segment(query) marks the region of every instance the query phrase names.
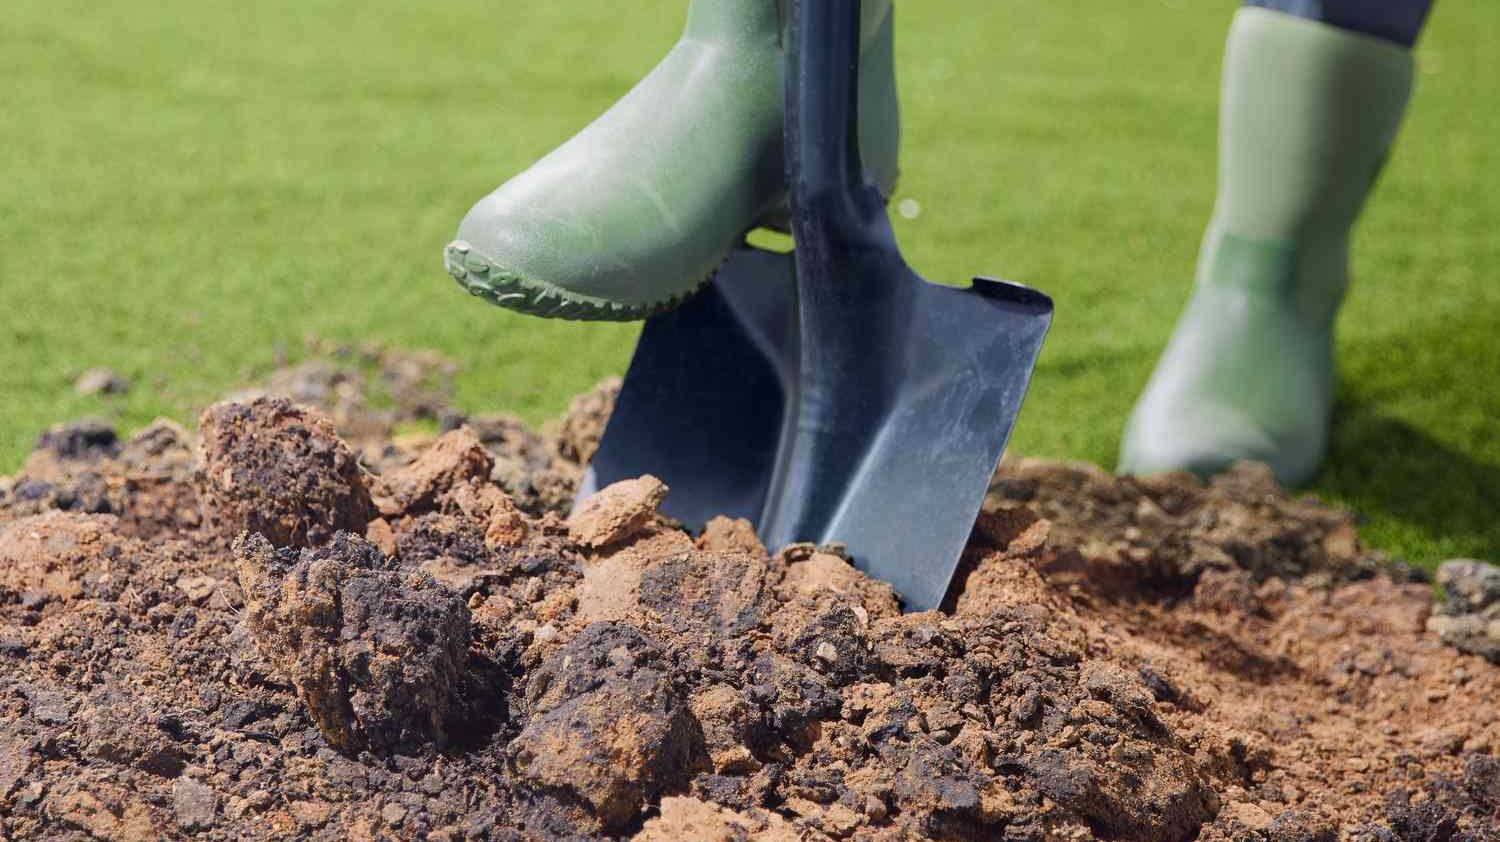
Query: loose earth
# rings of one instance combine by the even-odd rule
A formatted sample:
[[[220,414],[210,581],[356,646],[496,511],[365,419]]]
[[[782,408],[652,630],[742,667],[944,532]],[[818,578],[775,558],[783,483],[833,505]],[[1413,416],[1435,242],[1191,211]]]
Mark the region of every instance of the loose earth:
[[[321,362],[273,377],[273,396],[247,394],[204,411],[197,436],[164,421],[123,439],[103,424],[65,424],[46,433],[21,472],[0,485],[0,839],[633,840],[1500,840],[1500,667],[1451,645],[1466,607],[1438,606],[1422,575],[1362,547],[1352,515],[1281,491],[1263,468],[1245,464],[1207,487],[1184,475],[1122,479],[1092,467],[1019,459],[1002,463],[944,611],[904,615],[891,589],[858,573],[837,545],[763,548],[747,522],[718,519],[694,537],[656,512],[669,488],[653,476],[611,486],[570,516],[571,492],[609,414],[611,387],[588,394],[539,434],[506,415],[461,416],[427,390],[372,409],[358,376]],[[422,359],[380,352],[368,358],[385,383],[421,383]],[[1484,565],[1453,570],[1453,582],[1498,582]],[[393,434],[414,417],[432,419],[447,432]]]

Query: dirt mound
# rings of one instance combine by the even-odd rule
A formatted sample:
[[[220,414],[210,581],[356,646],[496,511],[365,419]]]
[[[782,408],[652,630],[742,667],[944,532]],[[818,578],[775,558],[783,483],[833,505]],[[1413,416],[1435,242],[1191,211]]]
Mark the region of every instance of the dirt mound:
[[[57,428],[0,498],[0,839],[246,839],[1165,840],[1500,840],[1500,667],[1446,645],[1430,619],[1488,611],[1488,568],[1449,568],[1463,604],[1435,616],[1431,586],[1362,546],[1348,514],[1286,495],[1252,466],[1205,487],[1188,478],[1121,479],[1088,467],[1023,460],[1002,465],[945,611],[902,615],[891,589],[858,573],[835,546],[763,548],[746,523],[720,519],[695,538],[654,514],[667,489],[650,477],[606,489],[570,519],[562,506],[609,410],[607,388],[541,436],[510,420],[442,414],[450,431],[421,441],[344,441],[318,413],[271,399],[220,405],[206,414],[200,443],[165,425],[123,441],[97,424]]]
[[[58,425],[43,433],[18,475],[10,481],[0,481],[0,501],[10,516],[56,510],[119,515],[123,530],[142,536],[199,526],[200,510],[195,487],[189,481],[194,462],[189,433],[170,421],[159,420],[121,442],[114,429],[97,422],[85,421]]]

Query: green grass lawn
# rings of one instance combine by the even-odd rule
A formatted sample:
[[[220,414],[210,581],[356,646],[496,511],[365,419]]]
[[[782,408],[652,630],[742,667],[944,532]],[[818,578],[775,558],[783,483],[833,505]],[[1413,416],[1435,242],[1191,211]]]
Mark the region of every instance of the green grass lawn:
[[[160,413],[180,417],[272,364],[280,347],[296,353],[306,335],[437,349],[463,361],[459,400],[467,408],[510,407],[535,420],[562,409],[569,395],[624,367],[636,327],[552,322],[512,316],[465,296],[440,268],[440,251],[471,202],[587,122],[643,74],[676,38],[685,1],[560,0],[549,3],[157,0],[146,4],[8,0],[0,30],[0,473],[15,468],[45,424],[87,414],[138,426]],[[900,3],[897,37],[905,127],[901,197],[919,202],[919,216],[896,220],[906,253],[927,277],[961,280],[979,272],[1024,281],[1055,296],[1058,316],[1012,446],[1023,452],[1113,463],[1121,425],[1182,305],[1213,194],[1218,69],[1230,0],[1077,1]],[[1500,559],[1500,162],[1500,2],[1442,0],[1421,46],[1419,86],[1401,140],[1355,239],[1354,287],[1340,326],[1342,390],[1333,460],[1313,489],[1364,512],[1375,544],[1422,562],[1465,553]],[[102,364],[135,382],[121,398],[79,398],[70,385],[81,370]]]

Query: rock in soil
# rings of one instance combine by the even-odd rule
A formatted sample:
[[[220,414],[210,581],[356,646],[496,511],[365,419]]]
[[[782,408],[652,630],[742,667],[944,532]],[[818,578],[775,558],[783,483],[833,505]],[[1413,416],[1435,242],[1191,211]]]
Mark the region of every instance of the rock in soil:
[[[1469,559],[1445,561],[1438,569],[1436,580],[1446,594],[1446,600],[1438,605],[1428,623],[1428,628],[1440,635],[1441,639],[1460,650],[1484,657],[1493,663],[1500,664],[1500,566]]]
[[[1276,842],[1496,842],[1500,815],[1500,667],[1465,651],[1442,621],[1491,617],[1492,570],[1466,563],[1443,568],[1444,604],[1408,569],[1364,548],[1350,514],[1281,492],[1263,469],[1247,465],[1206,486],[1188,477],[1118,478],[1092,467],[1020,459],[1001,466],[944,611],[902,615],[891,588],[862,576],[837,546],[762,547],[746,523],[720,519],[693,537],[654,514],[665,488],[648,477],[611,489],[570,520],[570,492],[607,412],[610,390],[595,393],[542,435],[504,415],[460,416],[397,353],[357,350],[273,376],[329,415],[271,398],[218,406],[206,414],[200,441],[166,423],[125,439],[101,424],[62,425],[44,435],[20,474],[0,486],[0,839],[637,840],[1178,840]],[[448,435],[394,435],[392,419],[438,419]],[[397,408],[377,412],[359,389],[389,382]]]

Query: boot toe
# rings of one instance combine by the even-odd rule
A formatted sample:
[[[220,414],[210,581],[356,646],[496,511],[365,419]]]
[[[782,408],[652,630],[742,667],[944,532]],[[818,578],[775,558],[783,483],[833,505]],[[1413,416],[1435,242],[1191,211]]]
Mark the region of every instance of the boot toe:
[[[588,275],[572,258],[592,251],[586,243],[576,242],[571,230],[557,220],[539,220],[529,215],[510,212],[502,189],[480,201],[463,219],[454,240],[444,249],[444,268],[464,290],[501,307],[528,314],[561,319],[625,321],[646,318],[669,302],[644,303],[586,293]]]
[[[1186,408],[1139,408],[1128,426],[1122,446],[1118,468],[1121,473],[1143,475],[1174,471],[1186,471],[1206,480],[1227,470],[1239,461],[1256,461],[1268,464],[1279,482],[1285,486],[1299,485],[1312,477],[1321,461],[1322,447],[1320,436],[1304,431],[1294,433],[1269,431],[1249,416],[1232,408],[1207,403]]]

